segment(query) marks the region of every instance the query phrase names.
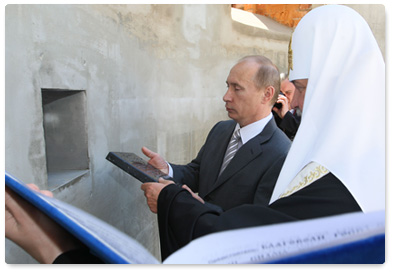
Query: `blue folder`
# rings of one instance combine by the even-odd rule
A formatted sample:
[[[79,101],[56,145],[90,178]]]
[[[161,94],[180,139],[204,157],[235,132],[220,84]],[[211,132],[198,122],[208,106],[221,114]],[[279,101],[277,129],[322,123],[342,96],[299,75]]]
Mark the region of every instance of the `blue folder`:
[[[73,206],[69,205],[54,198],[48,197],[32,190],[17,179],[6,173],[5,176],[5,184],[23,198],[32,204],[68,231],[77,238],[89,248],[93,254],[97,256],[107,263],[117,264],[136,263],[151,264],[160,263],[142,246],[132,238],[97,218]]]
[[[385,261],[385,234],[380,234],[354,242],[319,250],[312,252],[278,260],[271,262],[273,264],[383,264]]]

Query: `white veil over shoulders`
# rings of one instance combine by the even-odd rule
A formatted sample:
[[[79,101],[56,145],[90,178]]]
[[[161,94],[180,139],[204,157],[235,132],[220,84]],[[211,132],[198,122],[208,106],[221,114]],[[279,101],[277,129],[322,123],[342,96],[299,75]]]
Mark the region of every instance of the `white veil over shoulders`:
[[[294,31],[291,44],[292,52],[292,63],[289,77],[291,81],[299,79],[308,79],[302,115],[302,121],[280,174],[271,199],[271,203],[278,199],[293,178],[310,162],[315,162],[325,167],[345,185],[365,212],[384,209],[385,205],[385,67],[383,57],[375,39],[367,23],[359,14],[349,7],[338,5],[327,5],[314,9],[304,16]]]

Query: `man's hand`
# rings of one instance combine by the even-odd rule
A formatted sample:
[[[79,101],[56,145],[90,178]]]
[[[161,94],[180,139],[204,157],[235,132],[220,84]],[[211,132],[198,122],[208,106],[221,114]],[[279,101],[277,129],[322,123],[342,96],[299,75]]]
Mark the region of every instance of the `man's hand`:
[[[159,154],[152,151],[145,147],[142,147],[142,151],[144,154],[145,155],[151,159],[147,162],[150,164],[163,172],[163,173],[168,174],[169,174],[169,168],[165,159],[160,156]]]
[[[289,107],[289,102],[287,97],[283,95],[279,94],[278,98],[277,103],[281,103],[283,108],[279,109],[277,107],[273,107],[273,110],[278,114],[281,119],[283,119],[286,113],[290,110]]]
[[[183,186],[182,184],[182,188],[188,190],[192,196],[203,204],[206,202],[197,194],[192,191],[188,186],[184,184]]]
[[[79,247],[80,243],[77,239],[32,205],[23,199],[6,186],[5,189],[5,237],[16,243],[40,263],[52,263],[58,255],[66,251]],[[38,187],[31,184],[27,186],[34,190],[39,191]],[[48,191],[40,191],[43,194],[52,197],[52,193]]]
[[[160,178],[158,184],[157,182],[143,183],[140,188],[144,191],[144,194],[147,200],[147,203],[150,209],[153,213],[157,213],[157,201],[160,193],[163,188],[170,184],[174,184],[174,182],[169,180],[165,180],[161,178]]]

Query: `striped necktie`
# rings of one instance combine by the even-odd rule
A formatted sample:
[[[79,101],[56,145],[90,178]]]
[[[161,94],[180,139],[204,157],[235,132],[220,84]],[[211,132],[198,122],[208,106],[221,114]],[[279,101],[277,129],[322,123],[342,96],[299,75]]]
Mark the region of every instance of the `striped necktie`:
[[[240,129],[237,129],[232,136],[232,138],[228,146],[222,165],[220,173],[221,174],[227,166],[234,156],[238,149],[238,146],[240,138],[241,138],[240,133]]]

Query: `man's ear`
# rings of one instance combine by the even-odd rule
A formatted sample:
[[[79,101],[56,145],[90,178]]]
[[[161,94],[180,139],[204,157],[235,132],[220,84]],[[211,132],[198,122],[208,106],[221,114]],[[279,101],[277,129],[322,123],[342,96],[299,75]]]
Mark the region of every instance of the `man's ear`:
[[[266,104],[270,102],[272,99],[274,95],[275,91],[274,87],[273,86],[270,86],[266,87],[263,93],[262,99],[262,103]]]

